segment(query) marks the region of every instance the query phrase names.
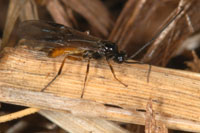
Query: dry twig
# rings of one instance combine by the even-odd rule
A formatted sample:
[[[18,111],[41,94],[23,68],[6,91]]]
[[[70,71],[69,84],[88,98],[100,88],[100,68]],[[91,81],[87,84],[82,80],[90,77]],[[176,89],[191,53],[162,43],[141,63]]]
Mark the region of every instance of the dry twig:
[[[84,97],[85,100],[79,98],[82,90],[86,66],[86,62],[79,62],[67,61],[62,74],[44,93],[39,92],[53,77],[60,65],[62,58],[54,59],[50,59],[45,56],[44,53],[33,51],[28,51],[21,48],[14,49],[7,49],[1,59],[0,73],[0,100],[3,102],[13,103],[21,105],[51,110],[70,112],[75,115],[106,118],[112,120],[131,123],[144,124],[144,112],[140,112],[139,110],[145,110],[149,98],[151,97],[154,105],[153,110],[159,114],[155,119],[161,121],[169,128],[191,131],[198,131],[200,130],[198,117],[200,108],[199,93],[200,79],[200,75],[196,73],[153,67],[150,76],[150,81],[148,84],[146,81],[148,70],[148,65],[141,65],[113,64],[116,74],[119,78],[128,83],[129,87],[125,88],[120,84],[114,80],[108,66],[103,63],[96,64],[95,62],[92,63]],[[111,105],[121,107],[119,108],[110,107],[106,105]],[[192,128],[190,127],[192,123]]]

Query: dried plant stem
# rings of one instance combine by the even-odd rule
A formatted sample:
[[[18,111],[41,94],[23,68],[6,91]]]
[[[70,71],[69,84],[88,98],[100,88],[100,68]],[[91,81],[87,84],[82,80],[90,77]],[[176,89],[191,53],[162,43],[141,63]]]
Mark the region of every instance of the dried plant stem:
[[[6,122],[20,118],[31,114],[35,113],[39,111],[39,109],[33,108],[28,108],[17,112],[6,115],[0,116],[0,123]]]
[[[20,48],[13,49],[7,48],[1,58],[0,75],[0,101],[25,106],[36,107],[42,109],[52,110],[71,113],[77,116],[99,117],[108,119],[109,120],[139,124],[144,124],[146,105],[150,98],[152,99],[153,109],[156,115],[155,119],[165,124],[167,128],[177,129],[189,131],[200,131],[200,122],[199,118],[200,106],[199,94],[200,78],[200,74],[156,67],[153,66],[151,70],[150,79],[149,83],[146,82],[149,65],[133,64],[120,64],[112,63],[116,76],[121,80],[129,85],[127,88],[118,83],[112,76],[108,65],[104,62],[98,62],[91,60],[90,70],[84,96],[84,99],[80,99],[85,75],[87,62],[73,61],[67,60],[60,77],[44,92],[39,91],[54,77],[58,70],[63,59],[62,57],[55,59],[48,58],[41,52],[32,51]]]

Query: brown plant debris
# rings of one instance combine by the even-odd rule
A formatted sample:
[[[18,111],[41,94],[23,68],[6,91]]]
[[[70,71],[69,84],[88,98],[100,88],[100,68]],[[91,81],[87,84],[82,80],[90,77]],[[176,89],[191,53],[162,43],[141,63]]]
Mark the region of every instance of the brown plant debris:
[[[192,51],[193,59],[193,61],[190,61],[186,62],[186,65],[191,69],[188,69],[194,72],[200,73],[200,60],[195,51]]]
[[[151,98],[147,104],[146,108],[145,121],[145,133],[168,133],[168,129],[166,128],[165,124],[164,124],[161,122],[159,122],[157,121],[155,116],[156,116],[155,112],[153,110],[152,100]]]

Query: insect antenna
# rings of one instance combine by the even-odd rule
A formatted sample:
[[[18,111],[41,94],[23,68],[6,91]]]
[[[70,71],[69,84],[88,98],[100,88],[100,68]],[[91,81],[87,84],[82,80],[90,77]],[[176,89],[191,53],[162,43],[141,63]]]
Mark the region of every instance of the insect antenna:
[[[165,25],[164,26],[153,38],[149,41],[141,48],[131,56],[130,55],[129,59],[133,59],[135,57],[142,51],[147,47],[153,43],[160,35],[175,19],[180,15],[184,8],[182,7],[178,13]],[[127,61],[126,63],[128,63]]]
[[[160,35],[176,18],[180,15],[184,8],[181,8],[179,12],[165,25],[164,26],[153,38],[149,41],[141,48],[135,53],[131,56],[127,59],[132,59],[134,58],[147,47],[153,43]],[[126,61],[128,60],[124,61],[125,63],[130,64],[147,64],[140,61]],[[151,69],[151,64],[149,64],[149,68],[147,76],[147,82],[149,82],[149,80]]]

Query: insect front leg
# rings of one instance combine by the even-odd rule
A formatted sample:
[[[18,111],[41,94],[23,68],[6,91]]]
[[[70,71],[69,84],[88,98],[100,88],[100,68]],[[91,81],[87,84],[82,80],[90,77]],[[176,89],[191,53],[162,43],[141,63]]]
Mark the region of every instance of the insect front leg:
[[[109,61],[110,60],[106,58],[106,60],[108,64],[113,75],[116,80],[120,83],[126,87],[127,87],[129,86],[125,84],[116,77],[114,70],[112,66]]]
[[[125,61],[125,63],[130,64],[147,64],[139,61],[138,61]],[[151,64],[149,62],[148,66],[149,65],[148,73],[147,74],[147,83],[149,83],[150,76],[151,68]]]

